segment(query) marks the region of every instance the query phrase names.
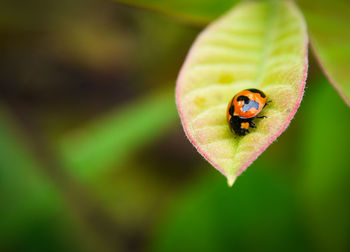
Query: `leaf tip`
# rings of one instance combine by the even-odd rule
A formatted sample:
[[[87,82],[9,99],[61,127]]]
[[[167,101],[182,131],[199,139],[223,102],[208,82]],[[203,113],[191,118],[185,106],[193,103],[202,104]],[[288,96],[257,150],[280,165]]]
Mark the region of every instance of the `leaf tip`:
[[[235,182],[237,177],[235,176],[227,176],[227,182],[229,187],[232,187],[234,183]]]

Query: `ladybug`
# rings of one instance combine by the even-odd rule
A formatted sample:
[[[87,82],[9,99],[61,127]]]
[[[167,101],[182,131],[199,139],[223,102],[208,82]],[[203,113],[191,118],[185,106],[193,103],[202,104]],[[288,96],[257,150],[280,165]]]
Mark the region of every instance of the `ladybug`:
[[[266,95],[261,90],[257,89],[247,89],[240,92],[233,97],[230,101],[228,105],[227,112],[227,121],[232,132],[235,132],[238,136],[243,136],[249,133],[249,127],[256,128],[255,124],[253,121],[254,118],[266,118],[266,116],[257,116],[262,110],[268,104]]]

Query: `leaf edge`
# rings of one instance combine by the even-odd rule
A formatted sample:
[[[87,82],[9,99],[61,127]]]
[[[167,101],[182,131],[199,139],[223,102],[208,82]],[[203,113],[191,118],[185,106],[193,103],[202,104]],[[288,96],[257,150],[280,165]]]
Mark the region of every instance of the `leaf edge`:
[[[304,94],[306,82],[308,74],[309,61],[308,56],[309,48],[308,50],[309,40],[307,25],[306,21],[301,11],[294,1],[288,1],[297,13],[300,19],[304,32],[305,45],[304,60],[305,62],[303,76],[300,84],[301,84],[300,92],[298,98],[298,99],[286,121],[278,131],[268,139],[267,143],[259,150],[238,170],[234,176],[227,175],[224,171],[203,152],[200,147],[192,137],[188,131],[187,123],[185,121],[183,113],[180,104],[180,89],[185,70],[190,63],[190,59],[196,47],[198,42],[206,31],[216,24],[217,21],[225,16],[232,11],[232,8],[225,13],[216,19],[203,29],[197,37],[191,46],[186,56],[177,78],[175,92],[175,97],[176,105],[185,134],[188,139],[200,155],[207,161],[217,170],[226,177],[227,181],[229,187],[232,187],[238,176],[242,174],[280,135],[284,132],[289,125],[291,121],[294,117],[301,103]],[[238,5],[236,5],[233,8],[234,8]]]
[[[313,42],[312,35],[310,41],[310,46],[311,50],[313,53],[314,57],[323,73],[329,82],[338,94],[348,107],[350,107],[350,100],[343,92],[337,83],[331,75],[327,70],[327,68],[323,62],[321,58],[321,57],[317,51],[316,47]]]

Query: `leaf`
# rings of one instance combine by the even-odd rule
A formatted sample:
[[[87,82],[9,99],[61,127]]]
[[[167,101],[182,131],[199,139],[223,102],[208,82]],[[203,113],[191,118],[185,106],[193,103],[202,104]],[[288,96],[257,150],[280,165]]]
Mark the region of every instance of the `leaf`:
[[[80,178],[85,179],[90,179],[106,171],[116,162],[120,163],[139,147],[164,132],[176,119],[176,112],[171,91],[151,95],[139,101],[132,103],[121,110],[113,111],[82,129],[77,130],[66,135],[62,140],[59,150],[63,161],[72,174]]]
[[[306,18],[308,24],[310,37],[313,49],[318,60],[329,80],[346,103],[350,107],[350,76],[349,72],[350,66],[350,31],[349,27],[350,23],[350,2],[347,0],[337,0],[333,1],[325,0],[314,1],[308,0],[299,0],[299,4]]]
[[[179,195],[176,199],[171,201],[170,209],[166,215],[160,220],[154,236],[156,238],[149,251],[171,252],[176,251],[267,251],[279,251],[305,251],[302,239],[296,240],[297,232],[302,229],[296,225],[297,215],[295,209],[295,201],[290,186],[285,179],[281,179],[273,173],[263,169],[249,170],[249,176],[244,180],[240,180],[233,190],[224,186],[216,176],[205,177],[198,182],[191,183],[188,189]],[[271,165],[266,164],[258,168],[264,168]]]
[[[0,221],[1,225],[0,234],[0,241],[4,241],[10,239],[14,234],[18,234],[24,230],[31,220],[41,220],[49,216],[52,219],[56,211],[59,211],[62,216],[61,210],[62,200],[59,193],[54,186],[41,172],[40,168],[36,161],[23,143],[19,136],[17,128],[9,113],[3,104],[0,104],[0,193],[0,197],[4,203],[0,210]]]
[[[49,172],[45,168],[34,156],[20,130],[8,109],[5,105],[0,102],[0,198],[2,202],[0,210],[0,240],[1,248],[5,248],[9,251],[46,251],[50,248],[55,248],[54,251],[77,251],[77,245],[81,248],[96,246],[94,241],[86,241],[86,237],[91,234],[91,227],[88,226],[73,216],[71,209],[79,210],[83,207],[76,207],[82,203],[77,201],[72,207],[71,200],[72,191],[65,189],[61,189],[69,182],[61,180],[61,182],[55,183],[63,177],[59,176],[55,177],[48,176]],[[84,243],[81,242],[80,236],[84,238]],[[58,183],[62,187],[57,187]],[[64,192],[68,192],[69,196]]]
[[[227,177],[229,185],[232,185],[237,177],[286,129],[300,104],[303,95],[307,70],[307,37],[305,23],[297,8],[292,1],[268,1],[266,2],[245,2],[240,4],[206,29],[197,39],[189,53],[177,80],[176,97],[177,105],[184,129],[188,138],[201,154],[217,169]],[[226,122],[226,110],[229,100],[238,92],[247,88],[255,88],[262,89],[273,102],[262,111],[269,118],[262,120],[256,120],[258,128],[242,138],[231,133]]]
[[[189,23],[195,23],[193,24],[203,25],[207,24],[212,20],[216,18],[223,13],[229,9],[235,4],[242,0],[218,0],[214,1],[210,0],[168,0],[164,1],[160,0],[114,0],[114,1],[132,6],[136,6],[153,10],[171,16]]]
[[[300,114],[304,123],[312,122],[312,125],[303,129],[300,146],[301,162],[300,166],[305,168],[300,169],[301,172],[297,198],[302,201],[298,204],[305,207],[304,214],[304,221],[307,232],[313,234],[317,240],[315,250],[334,251],[347,251],[349,243],[349,221],[343,221],[349,218],[350,205],[348,204],[350,169],[349,171],[350,158],[348,148],[350,137],[348,130],[350,122],[350,117],[345,116],[348,112],[348,108],[337,96],[336,92],[331,88],[327,80],[323,79],[312,83],[309,98],[304,105],[305,109]],[[330,130],[329,119],[326,115],[332,115],[333,118],[341,118],[340,122],[337,126],[337,131]],[[332,101],[332,106],[324,102],[326,100]]]

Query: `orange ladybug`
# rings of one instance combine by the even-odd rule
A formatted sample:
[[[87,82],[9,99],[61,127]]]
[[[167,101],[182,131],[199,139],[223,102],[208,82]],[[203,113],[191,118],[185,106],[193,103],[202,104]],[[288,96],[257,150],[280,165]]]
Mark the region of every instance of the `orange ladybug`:
[[[255,124],[253,121],[254,118],[267,118],[264,116],[257,116],[268,103],[267,98],[263,91],[256,89],[247,89],[240,92],[234,96],[231,100],[228,105],[227,112],[227,121],[230,127],[231,131],[236,133],[237,135],[242,136],[246,135],[249,131],[249,127],[256,128]]]

